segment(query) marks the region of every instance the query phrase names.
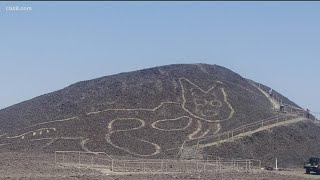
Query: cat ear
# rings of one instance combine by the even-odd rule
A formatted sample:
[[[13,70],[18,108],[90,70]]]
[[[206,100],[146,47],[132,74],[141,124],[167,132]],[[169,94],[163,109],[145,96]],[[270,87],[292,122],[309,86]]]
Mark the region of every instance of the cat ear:
[[[204,91],[198,87],[198,86],[194,84],[190,81],[184,78],[180,78],[179,80],[182,88],[183,89],[185,93],[191,94],[192,96],[196,94],[198,94]]]

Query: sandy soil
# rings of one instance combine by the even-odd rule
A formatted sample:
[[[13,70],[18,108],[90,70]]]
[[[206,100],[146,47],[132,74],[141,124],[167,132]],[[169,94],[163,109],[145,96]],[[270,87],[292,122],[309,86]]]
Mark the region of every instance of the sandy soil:
[[[56,165],[54,162],[54,154],[40,153],[14,153],[0,153],[0,180],[4,179],[9,180],[17,179],[18,180],[28,179],[35,180],[62,180],[69,179],[73,180],[75,179],[109,180],[163,180],[161,179],[170,180],[182,179],[217,180],[283,180],[294,180],[315,179],[319,179],[320,176],[312,174],[309,175],[305,174],[303,168],[287,171],[277,171],[253,170],[249,172],[215,173],[196,173],[192,174],[184,173],[152,174],[126,173],[113,173],[108,170],[101,168],[100,169],[88,167],[77,167],[77,164],[70,165]]]

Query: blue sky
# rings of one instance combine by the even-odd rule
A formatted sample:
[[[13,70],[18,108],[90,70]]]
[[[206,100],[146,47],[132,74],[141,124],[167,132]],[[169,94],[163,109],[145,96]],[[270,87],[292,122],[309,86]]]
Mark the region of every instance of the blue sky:
[[[320,112],[319,96],[320,88],[320,60],[320,2],[28,2],[0,2],[0,80],[1,84],[0,103],[0,109],[40,95],[60,89],[78,81],[91,79],[103,76],[161,65],[181,63],[205,63],[222,65],[246,77],[270,86],[282,93],[303,107],[315,112]],[[7,6],[31,6],[33,11],[6,11]]]

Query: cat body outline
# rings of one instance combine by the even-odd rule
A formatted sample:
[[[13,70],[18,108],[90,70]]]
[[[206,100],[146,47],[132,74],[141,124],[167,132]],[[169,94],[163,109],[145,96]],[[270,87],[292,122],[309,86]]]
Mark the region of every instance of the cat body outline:
[[[149,130],[151,129],[155,131],[172,132],[179,131],[183,132],[192,126],[190,131],[185,135],[187,140],[197,139],[202,138],[208,135],[216,134],[220,129],[220,122],[228,120],[232,117],[234,112],[233,108],[229,102],[222,82],[218,81],[206,91],[201,88],[186,78],[179,78],[179,82],[182,90],[182,102],[161,102],[157,107],[150,109],[145,108],[127,109],[108,109],[100,111],[86,113],[87,116],[113,113],[115,118],[109,118],[105,122],[107,127],[105,133],[105,138],[106,142],[119,149],[133,155],[145,157],[148,156],[153,156],[161,153],[161,146],[151,141],[149,141],[144,138],[135,137],[129,134],[136,131]],[[112,140],[112,136],[118,134],[123,134],[122,137],[130,137],[145,144],[154,147],[154,152],[148,154],[136,153],[129,149],[116,144]],[[114,124],[125,121],[130,120],[138,122],[137,127],[131,127],[127,129],[118,129],[114,127]],[[170,117],[160,117],[158,113],[164,111],[169,108],[174,108],[181,113],[177,116],[173,115]],[[85,144],[93,140],[92,138],[84,137],[78,137],[81,141],[81,145],[84,150],[89,151],[91,150]],[[182,121],[183,126],[168,128],[161,127],[161,124],[169,123]],[[64,120],[58,120],[38,124],[41,125],[59,122],[64,122]],[[138,116],[142,113],[152,117],[152,120]],[[222,107],[227,110],[225,114],[221,114]],[[45,145],[47,146],[55,140],[51,141]],[[73,120],[70,117],[65,121]],[[77,116],[73,118],[80,120]],[[198,127],[195,130],[194,127]],[[38,125],[33,125],[34,127]]]

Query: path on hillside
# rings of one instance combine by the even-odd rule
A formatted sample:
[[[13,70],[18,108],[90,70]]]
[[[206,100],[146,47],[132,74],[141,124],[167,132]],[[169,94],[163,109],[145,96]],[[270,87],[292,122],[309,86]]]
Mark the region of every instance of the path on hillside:
[[[252,83],[250,83],[263,93],[263,95],[265,95],[269,100],[273,106],[274,109],[277,110],[275,109],[280,109],[280,105],[274,98],[270,97],[270,95],[266,92],[256,85]]]
[[[280,113],[277,117],[277,122],[269,125],[263,126],[263,120],[261,121],[262,125],[262,127],[258,127],[257,129],[251,130],[246,130],[244,129],[253,125],[248,124],[248,125],[241,126],[240,129],[242,128],[243,129],[243,133],[238,134],[234,136],[232,131],[238,130],[237,128],[233,130],[223,133],[217,134],[214,136],[219,138],[219,139],[208,143],[201,144],[201,141],[209,140],[210,137],[206,138],[198,141],[196,147],[196,154],[198,154],[199,150],[199,148],[202,148],[216,145],[222,143],[227,142],[231,142],[237,139],[254,134],[254,133],[262,131],[276,127],[290,124],[294,123],[299,122],[306,119],[303,112],[301,117],[299,113],[297,114],[292,113],[292,109],[291,112],[287,112],[287,115],[291,115],[295,116],[291,118],[281,122],[278,122],[278,118],[282,116]],[[255,87],[260,91],[261,91],[264,96],[267,97],[273,107],[275,111],[280,109],[280,103],[277,101],[272,97],[265,91],[252,82],[251,84]],[[228,137],[224,139],[220,139],[220,137],[221,136],[226,134],[227,132]],[[178,154],[182,153],[184,144],[183,144]],[[232,137],[230,139],[229,134],[230,132],[232,133]],[[192,148],[192,145],[191,147],[188,148]],[[215,138],[213,137],[211,137],[211,138]]]
[[[283,126],[299,122],[307,119],[303,117],[300,117],[296,116],[292,118],[284,121],[278,122],[271,124],[267,125],[267,124],[264,125],[259,120],[258,124],[260,124],[261,123],[261,127],[251,130],[244,131],[240,133],[233,136],[228,136],[234,132],[239,131],[239,129],[235,129],[227,132],[218,134],[212,137],[217,139],[219,140],[212,140],[211,143],[209,138],[203,139],[198,141],[196,145],[186,146],[184,146],[185,142],[184,143],[181,147],[179,153],[176,155],[185,158],[191,158],[199,157],[202,148],[218,145],[222,143],[229,142],[233,142],[234,140],[249,136],[258,132],[274,128],[275,127]],[[240,131],[241,131],[248,127],[248,126],[245,125]],[[206,144],[202,142],[207,141]],[[271,119],[272,122],[275,119]],[[218,138],[215,137],[220,137]]]
[[[239,138],[251,135],[257,132],[262,131],[273,128],[279,126],[295,123],[300,121],[305,120],[304,115],[305,113],[303,109],[292,106],[290,105],[286,105],[291,109],[288,111],[284,111],[284,113],[277,113],[276,112],[277,116],[269,118],[259,121],[241,126],[235,129],[225,132],[204,138],[198,138],[196,146],[195,144],[187,146],[188,140],[184,141],[180,148],[179,153],[175,156],[180,157],[189,157],[192,153],[196,158],[199,154],[199,148],[202,148],[216,145],[220,143],[229,142]],[[265,91],[257,85],[253,83],[250,83],[255,87],[268,99],[273,107],[274,111],[280,110],[280,103],[276,99],[272,97]]]
[[[289,120],[286,121],[273,124],[261,127],[257,129],[252,131],[248,131],[243,133],[241,133],[237,135],[232,138],[231,138],[224,140],[214,142],[201,145],[199,145],[199,148],[207,147],[212,146],[226,142],[231,142],[236,139],[242,138],[248,136],[249,136],[255,133],[269,129],[280,126],[288,125],[294,123],[296,123],[307,119],[305,118],[300,118],[302,117],[298,118],[297,118]]]

